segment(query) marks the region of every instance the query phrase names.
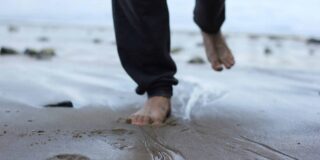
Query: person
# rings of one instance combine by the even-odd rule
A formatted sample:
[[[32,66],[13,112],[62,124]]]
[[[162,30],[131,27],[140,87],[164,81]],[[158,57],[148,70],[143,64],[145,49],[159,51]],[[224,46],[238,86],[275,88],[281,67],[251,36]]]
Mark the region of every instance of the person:
[[[177,70],[175,64],[170,55],[170,37],[169,14],[166,0],[112,0],[112,5],[114,25],[116,38],[117,48],[122,66],[129,75],[137,84],[136,93],[142,95],[147,92],[148,98],[143,107],[128,118],[131,124],[143,126],[144,125],[160,125],[165,121],[170,113],[171,107],[170,101],[173,91],[173,85],[177,85],[178,81],[174,76]],[[212,67],[215,71],[221,71],[225,68],[230,69],[235,63],[234,58],[224,39],[220,29],[225,19],[225,0],[196,0],[194,12],[194,21],[200,28],[204,43],[206,53],[209,61]]]

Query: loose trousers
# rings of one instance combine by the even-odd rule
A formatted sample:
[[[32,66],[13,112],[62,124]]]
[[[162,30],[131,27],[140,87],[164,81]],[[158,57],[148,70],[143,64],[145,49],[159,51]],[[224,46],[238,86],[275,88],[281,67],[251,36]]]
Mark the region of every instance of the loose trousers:
[[[147,93],[149,97],[156,96],[172,97],[172,86],[178,84],[178,80],[174,78],[174,76],[177,70],[176,66],[170,55],[170,37],[169,14],[166,0],[112,0],[113,17],[117,47],[122,66],[132,79],[136,82],[138,86],[136,90],[137,94],[142,94]],[[219,32],[222,25],[225,19],[225,0],[196,0],[196,5],[194,11],[194,20],[201,30],[204,32],[213,34]]]

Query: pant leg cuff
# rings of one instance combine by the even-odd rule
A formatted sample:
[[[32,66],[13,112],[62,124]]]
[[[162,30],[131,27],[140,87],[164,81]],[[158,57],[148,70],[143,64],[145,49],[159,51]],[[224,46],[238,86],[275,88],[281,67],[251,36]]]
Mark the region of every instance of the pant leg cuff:
[[[149,89],[147,92],[148,97],[150,98],[156,96],[160,96],[164,97],[171,98],[173,94],[173,87],[171,86],[160,86],[162,87],[152,88],[154,89]]]

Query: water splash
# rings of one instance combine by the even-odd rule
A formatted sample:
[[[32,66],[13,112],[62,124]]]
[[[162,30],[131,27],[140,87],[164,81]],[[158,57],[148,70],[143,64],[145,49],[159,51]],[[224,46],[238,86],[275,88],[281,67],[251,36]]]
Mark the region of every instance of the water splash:
[[[224,90],[219,89],[215,88],[204,88],[197,84],[185,83],[187,84],[181,84],[181,86],[183,85],[182,89],[179,90],[177,96],[176,97],[179,104],[176,106],[182,106],[177,109],[173,108],[177,111],[177,115],[183,117],[181,118],[188,121],[191,120],[191,116],[193,108],[197,106],[204,106],[204,107],[223,97],[226,93],[226,91]]]

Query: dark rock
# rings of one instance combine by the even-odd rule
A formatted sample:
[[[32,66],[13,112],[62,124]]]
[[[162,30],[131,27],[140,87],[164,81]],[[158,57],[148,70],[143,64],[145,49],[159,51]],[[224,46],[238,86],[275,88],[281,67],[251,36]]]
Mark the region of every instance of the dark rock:
[[[320,39],[313,38],[310,38],[307,40],[307,44],[313,44],[320,45]]]
[[[274,35],[270,35],[267,37],[271,40],[281,40],[285,38],[280,36]]]
[[[0,55],[12,55],[19,54],[17,53],[19,52],[14,49],[7,47],[2,47],[1,46]]]
[[[171,54],[176,54],[182,51],[184,49],[180,47],[175,47],[171,49]]]
[[[272,54],[272,50],[268,47],[266,47],[264,51],[265,55],[271,55]]]
[[[57,107],[68,108],[73,108],[73,103],[70,101],[62,101],[64,102],[60,102],[55,104],[49,104],[44,106],[44,107],[59,108]]]
[[[8,26],[8,31],[13,33],[14,32],[18,32],[18,27],[14,26]]]
[[[98,44],[102,43],[102,40],[98,38],[94,38],[96,39],[93,39],[93,43]]]
[[[204,58],[198,57],[194,57],[187,62],[190,64],[203,64],[206,62],[202,59]]]
[[[49,59],[55,56],[56,54],[54,49],[50,48],[45,48],[47,49],[43,49],[39,52],[40,53],[35,56],[37,59]]]
[[[89,160],[91,159],[87,157],[82,155],[72,154],[59,154],[61,155],[57,155],[53,157],[46,159],[49,160]]]
[[[49,38],[45,37],[39,37],[38,40],[40,42],[48,42],[49,40]]]
[[[39,53],[37,50],[29,48],[27,48],[24,52],[25,55],[33,57],[37,56]]]
[[[38,51],[34,49],[29,48],[25,50],[24,53],[25,55],[39,59],[49,59],[55,56],[56,54],[54,49],[50,48],[46,48],[39,51]]]
[[[259,35],[253,34],[248,36],[250,37],[249,38],[253,40],[255,40],[259,38]]]
[[[32,134],[36,134],[40,135],[45,133],[45,131],[41,130],[34,130],[33,129]]]

